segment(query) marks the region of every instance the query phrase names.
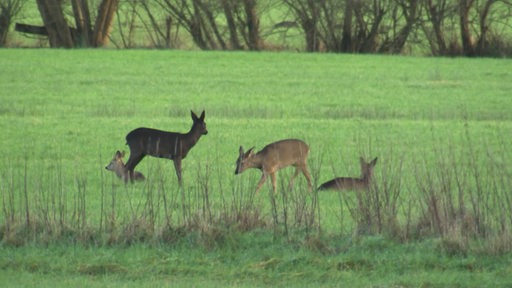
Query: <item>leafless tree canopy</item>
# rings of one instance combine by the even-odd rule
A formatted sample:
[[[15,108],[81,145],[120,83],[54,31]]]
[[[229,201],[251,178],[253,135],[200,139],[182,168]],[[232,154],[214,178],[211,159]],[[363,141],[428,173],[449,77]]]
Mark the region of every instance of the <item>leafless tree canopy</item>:
[[[419,41],[426,42],[430,48],[433,55],[465,55],[470,56],[491,54],[495,52],[488,49],[493,45],[506,45],[496,38],[499,32],[495,26],[510,27],[511,9],[512,2],[508,1],[490,0],[481,1],[475,0],[366,0],[283,0],[286,6],[292,11],[304,34],[306,46],[306,51],[318,51],[323,49],[327,51],[338,52],[381,53],[401,53],[409,46]]]
[[[429,50],[431,55],[499,56],[512,54],[510,31],[512,24],[512,1],[508,0],[101,0],[97,0],[97,15],[93,21],[90,11],[92,0],[36,0],[44,25],[42,32],[48,36],[51,47],[96,47],[106,45],[116,15],[117,19],[116,33],[122,38],[115,45],[119,47],[133,47],[136,28],[142,28],[145,40],[153,47],[170,48],[179,48],[178,42],[191,41],[197,48],[205,50],[260,50],[272,47],[272,43],[263,36],[268,29],[292,29],[303,38],[303,50],[310,52],[377,53],[405,53],[414,48]],[[24,0],[0,0],[0,39],[5,42],[6,26],[13,14]],[[19,25],[16,30],[28,33],[41,33],[41,28]],[[64,2],[72,8],[72,21],[63,11]],[[285,19],[268,18],[277,11],[289,16]],[[267,20],[263,25],[261,19]]]
[[[225,50],[229,49],[236,50],[244,49],[255,50],[261,50],[260,23],[257,6],[257,0],[219,0],[215,1],[203,0],[192,0],[188,1],[180,0],[158,0],[152,1],[146,0],[142,0],[144,9],[151,19],[155,19],[156,12],[162,10],[167,13],[169,21],[184,28],[191,37],[194,43],[201,49],[205,50],[220,49]],[[152,21],[153,27],[158,26],[157,22]],[[158,3],[152,6],[150,2]]]

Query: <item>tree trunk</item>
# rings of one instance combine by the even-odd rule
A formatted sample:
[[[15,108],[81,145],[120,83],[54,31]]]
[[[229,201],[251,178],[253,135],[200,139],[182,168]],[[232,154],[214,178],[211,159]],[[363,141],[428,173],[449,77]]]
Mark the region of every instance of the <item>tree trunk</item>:
[[[306,52],[316,52],[320,50],[320,40],[318,28],[319,15],[318,6],[317,0],[306,0],[304,4],[302,10],[304,11],[299,11],[301,25],[303,29],[305,34],[306,44]]]
[[[165,38],[165,42],[166,48],[171,48],[171,35],[172,21],[172,17],[168,16],[166,18],[166,23]]]
[[[201,0],[193,0],[194,16],[195,22],[199,28],[198,31],[205,41],[207,45],[207,49],[212,50],[218,49],[217,43],[212,35],[212,28],[210,24],[209,26],[210,21],[207,16],[208,15],[204,16],[205,14],[202,7],[204,5]]]
[[[435,3],[431,0],[426,0],[426,9],[429,20],[432,25],[434,36],[432,40],[428,36],[432,52],[435,55],[444,55],[448,54],[448,51],[446,43],[443,32],[442,24],[446,16],[447,10],[448,10],[446,0],[442,0]]]
[[[71,32],[67,24],[58,0],[36,0],[38,5],[39,10],[45,27],[48,33],[49,41],[51,47],[60,48],[70,48],[74,47],[74,43],[72,37]]]
[[[227,46],[218,28],[215,18],[216,18],[211,7],[209,7],[208,3],[201,1],[197,1],[198,7],[201,11],[203,27],[205,34],[209,40],[213,49],[218,49],[219,45],[222,50],[226,50]]]
[[[371,26],[370,30],[366,38],[364,39],[363,43],[362,48],[359,52],[366,53],[372,53],[376,51],[377,51],[378,42],[378,34],[380,25],[385,14],[386,13],[384,9],[380,8],[379,5],[375,5],[374,8],[374,15],[373,21],[374,21]]]
[[[211,49],[204,37],[202,29],[203,29],[201,22],[201,16],[198,10],[198,8],[194,1],[193,11],[190,12],[190,17],[188,21],[189,30],[193,39],[194,43],[202,50],[209,50]],[[185,16],[182,17],[185,18]],[[190,11],[190,7],[189,10]]]
[[[486,52],[487,39],[488,26],[487,19],[492,5],[498,1],[495,0],[487,0],[485,3],[483,8],[480,14],[480,34],[477,45],[476,49],[476,53],[480,55],[484,55]]]
[[[260,50],[260,46],[261,41],[259,33],[259,18],[257,14],[256,5],[256,0],[245,0],[244,3],[244,9],[245,7],[248,35],[248,44],[250,50]]]
[[[306,41],[306,51],[309,52],[315,52],[319,51],[319,46],[320,48],[318,33],[315,20],[311,19],[302,19],[302,27],[305,33]]]
[[[74,15],[77,32],[77,39],[75,39],[77,45],[79,45],[83,47],[87,47],[91,46],[92,33],[90,15],[89,9],[88,5],[87,0],[71,0]]]
[[[223,0],[222,3],[224,14],[225,15],[228,28],[230,41],[231,49],[235,50],[239,50],[243,48],[241,47],[237,32],[236,23],[233,15],[234,15],[233,11],[237,8],[235,3],[239,0]]]
[[[410,0],[405,3],[401,3],[401,6],[406,19],[405,25],[401,28],[397,35],[393,40],[390,49],[390,53],[398,53],[402,52],[403,48],[404,47],[408,37],[412,30],[416,22],[418,7],[418,0]]]
[[[460,0],[460,5],[459,9],[461,36],[463,52],[466,56],[475,56],[475,51],[470,30],[469,17],[469,12],[473,4],[473,0]]]
[[[8,11],[4,7],[0,7],[0,47],[2,47],[6,45],[7,39],[8,30],[10,25],[11,20]]]
[[[95,25],[92,42],[92,46],[97,47],[105,46],[108,42],[108,39],[113,19],[116,10],[119,2],[119,0],[103,0],[100,5],[98,9],[98,14]]]
[[[342,32],[341,49],[342,52],[353,52],[352,33],[352,29],[353,7],[353,1],[355,0],[346,0],[344,15]]]
[[[342,36],[338,31],[337,27],[339,22],[336,11],[342,9],[334,5],[336,1],[332,0],[317,1],[318,7],[320,12],[318,29],[320,30],[320,34],[319,38],[322,40],[322,44],[324,44],[326,51],[337,52],[342,52],[341,45],[342,40]]]

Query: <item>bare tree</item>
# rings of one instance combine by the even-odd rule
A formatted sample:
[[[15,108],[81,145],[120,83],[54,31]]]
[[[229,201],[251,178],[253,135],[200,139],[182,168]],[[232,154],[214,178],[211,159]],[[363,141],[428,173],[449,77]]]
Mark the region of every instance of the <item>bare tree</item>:
[[[238,2],[230,0],[222,0],[221,4],[223,8],[229,33],[229,37],[231,48],[235,50],[239,50],[243,47],[240,42],[237,26],[236,15],[235,11],[237,10],[236,6]]]
[[[423,29],[427,37],[426,37],[429,42],[431,49],[432,55],[443,55],[447,54],[447,41],[445,38],[444,30],[445,23],[448,19],[454,15],[455,7],[450,1],[446,0],[424,0],[426,15],[429,23],[424,23]]]
[[[91,23],[89,7],[87,0],[70,0],[73,12],[76,28],[70,27],[64,13],[64,4],[62,0],[36,0],[44,25],[44,27],[22,24],[17,24],[16,30],[20,32],[27,33],[44,35],[48,36],[51,47],[61,47],[68,48],[84,46],[87,47],[99,47],[107,44],[110,31],[114,16],[120,0],[102,0],[99,5],[98,10],[98,14],[94,26]]]
[[[471,0],[459,0],[455,1],[443,0],[423,0],[428,21],[422,26],[431,47],[432,54],[437,55],[454,55],[477,56],[493,55],[496,48],[489,44],[491,40],[489,38],[494,29],[498,30],[497,26],[502,26],[506,27],[508,22],[512,16],[512,2],[505,0],[487,0],[483,1]]]
[[[376,0],[367,2],[359,1],[354,7],[356,22],[356,27],[357,33],[356,42],[357,51],[361,53],[372,53],[378,51],[379,41],[379,32],[380,26],[385,16],[390,9],[389,2],[384,0]]]
[[[200,0],[185,1],[179,0],[154,0],[172,19],[176,19],[178,25],[182,26],[191,36],[193,41],[200,49],[205,50],[214,49],[218,47],[217,43],[214,41],[214,37],[211,34],[211,27],[208,26],[208,19],[214,18],[213,11],[207,8],[208,6]],[[150,9],[150,5],[146,5],[146,9]],[[207,14],[203,14],[206,9]]]
[[[122,47],[126,48],[130,48],[134,47],[134,36],[136,28],[136,21],[139,17],[137,10],[139,8],[137,0],[128,0],[123,2],[126,5],[120,5],[118,9],[116,10],[117,28],[122,43]],[[111,39],[112,43],[113,41],[116,46],[120,46],[117,44]],[[121,19],[125,20],[124,24]]]
[[[284,3],[290,8],[298,22],[303,31],[305,36],[306,48],[306,52],[315,52],[320,50],[320,46],[321,38],[318,26],[319,26],[320,16],[320,4],[325,4],[324,1],[331,1],[329,0],[323,0],[319,1],[315,0],[283,0]]]
[[[342,2],[336,1],[320,1],[318,3],[320,10],[320,21],[318,21],[319,25],[320,36],[324,45],[326,50],[331,51],[338,52],[343,51],[342,44],[344,35],[340,28],[346,28],[340,25],[342,17],[344,6]],[[345,11],[344,15],[350,14]],[[353,1],[347,1],[348,4]],[[344,25],[348,24],[343,21]],[[353,9],[348,9],[351,11]]]
[[[421,9],[420,0],[396,0],[391,8],[392,12],[390,17],[391,25],[391,31],[386,31],[388,36],[383,42],[380,48],[380,52],[387,52],[395,54],[402,52],[409,36],[420,22]]]
[[[323,0],[319,1],[309,0],[283,0],[301,24],[306,40],[306,51],[319,51],[319,45],[324,45],[325,51],[340,52],[348,52],[371,53],[377,52],[386,53],[400,53],[405,45],[409,35],[419,22],[420,0],[375,0],[371,1],[351,0]]]
[[[11,24],[14,18],[18,15],[26,1],[27,0],[1,0],[0,3],[0,47],[6,46],[7,42],[7,35]]]
[[[475,52],[475,47],[472,36],[470,30],[470,18],[469,14],[473,4],[475,0],[459,0],[459,10],[460,28],[460,32],[463,50],[463,53],[467,56],[474,56]]]
[[[171,18],[176,20],[176,24],[184,28],[190,35],[193,41],[200,49],[205,50],[219,49],[224,50],[232,49],[237,50],[246,48],[250,50],[257,50],[261,49],[262,45],[259,28],[259,23],[258,4],[257,0],[192,0],[188,1],[178,0],[154,0]],[[151,9],[148,5],[146,9]]]
[[[172,35],[173,35],[171,31],[173,27],[176,27],[174,37],[177,38],[177,34],[181,25],[174,23],[176,22],[170,14],[166,13],[162,14],[165,19],[160,19],[158,15],[162,16],[161,10],[155,11],[154,6],[150,4],[155,3],[153,0],[134,0],[134,2],[140,2],[142,9],[145,13],[143,16],[138,9],[134,9],[144,27],[147,35],[151,41],[154,47],[162,47],[171,48],[175,47],[175,39],[171,39]],[[165,21],[165,25],[161,24]]]
[[[502,52],[493,50],[504,48],[495,42],[502,42],[505,40],[500,40],[492,39],[492,37],[504,39],[504,35],[499,36],[498,29],[496,26],[500,25],[510,27],[510,23],[512,16],[512,1],[504,0],[487,0],[485,1],[477,1],[475,4],[476,13],[478,16],[478,26],[474,30],[479,31],[475,41],[471,43],[475,46],[473,46],[473,51],[476,55],[483,56],[489,55],[490,56]]]
[[[118,16],[118,29],[122,47],[132,47],[137,23],[142,23],[147,37],[155,47],[177,47],[183,32],[188,34],[197,47],[204,50],[260,50],[265,48],[265,39],[260,34],[260,17],[267,7],[278,7],[285,12],[286,18],[272,27],[297,27],[304,39],[304,45],[307,52],[323,51],[357,53],[402,53],[405,48],[418,44],[427,46],[433,55],[459,55],[472,56],[503,55],[499,50],[512,52],[512,45],[506,36],[512,23],[512,1],[508,0],[285,0],[279,1],[237,0],[124,0],[122,11],[117,10],[121,0],[36,0],[44,27],[16,23],[16,31],[46,35],[52,47],[98,47],[107,45],[114,17]],[[27,0],[0,0],[0,45],[5,45],[7,31],[17,4]],[[97,13],[90,13],[91,2],[97,9]]]

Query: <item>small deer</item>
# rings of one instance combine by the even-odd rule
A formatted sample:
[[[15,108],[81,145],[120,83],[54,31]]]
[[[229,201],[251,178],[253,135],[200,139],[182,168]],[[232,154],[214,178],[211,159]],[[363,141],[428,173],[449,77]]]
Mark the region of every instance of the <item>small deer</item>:
[[[362,156],[360,158],[361,172],[361,177],[359,178],[342,177],[336,178],[326,182],[319,186],[317,190],[336,190],[340,191],[351,190],[363,190],[368,189],[371,183],[373,173],[373,169],[377,162],[377,158],[373,159],[371,162],[367,163]]]
[[[122,159],[124,158],[125,152],[123,151],[124,152],[117,151],[114,155],[113,159],[111,161],[105,168],[107,170],[115,172],[116,175],[126,183],[129,177],[128,171]],[[145,180],[145,176],[141,173],[137,171],[134,171],[133,178],[137,181],[143,181]]]
[[[189,132],[184,134],[180,133],[163,131],[149,128],[138,128],[128,133],[126,137],[126,143],[130,149],[130,156],[126,166],[129,173],[130,178],[133,182],[134,176],[134,169],[141,160],[147,155],[160,158],[165,158],[173,160],[179,184],[182,187],[182,175],[181,162],[198,141],[201,136],[208,133],[204,120],[205,116],[205,110],[199,117],[191,110],[191,115],[193,122],[192,126]]]
[[[275,194],[276,188],[276,180],[275,173],[279,170],[288,166],[293,166],[296,168],[294,173],[290,180],[289,186],[292,187],[294,179],[301,171],[308,182],[308,189],[311,190],[311,178],[307,166],[307,160],[309,149],[308,145],[301,140],[293,139],[286,139],[269,144],[260,151],[256,153],[253,152],[254,146],[245,153],[242,146],[240,146],[239,151],[239,156],[236,165],[235,174],[240,174],[248,168],[256,168],[262,170],[262,176],[257,186],[256,192],[257,194],[269,174],[271,178],[273,191]]]

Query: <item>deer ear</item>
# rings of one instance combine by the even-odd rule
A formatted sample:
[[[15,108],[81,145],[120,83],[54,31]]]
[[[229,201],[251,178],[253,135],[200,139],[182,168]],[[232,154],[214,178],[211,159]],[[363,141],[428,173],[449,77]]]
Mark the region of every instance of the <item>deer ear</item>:
[[[370,164],[373,166],[375,166],[377,162],[377,158],[378,160],[377,156],[376,158],[372,160]]]
[[[198,119],[197,115],[191,110],[191,116],[194,121],[197,121]]]
[[[239,153],[240,155],[244,154],[244,151],[242,146],[240,146],[239,149]]]
[[[116,157],[118,157],[122,154],[121,153],[118,149],[115,154]]]
[[[249,149],[246,153],[246,155],[247,157],[253,154],[253,149],[256,147],[253,147]]]
[[[205,117],[205,111],[203,110],[199,118],[199,120],[204,121]]]

